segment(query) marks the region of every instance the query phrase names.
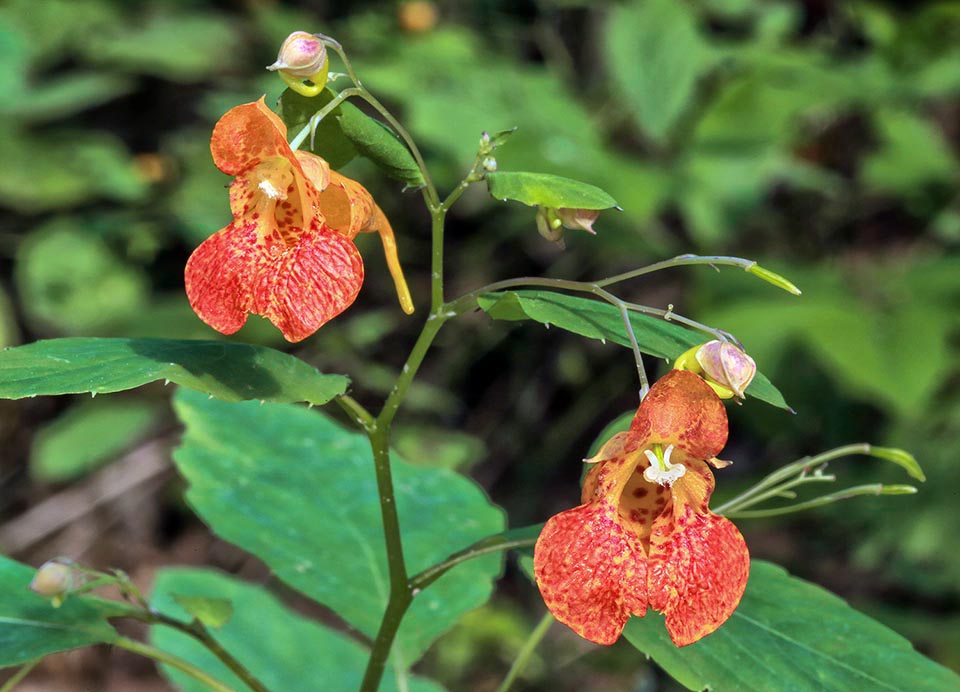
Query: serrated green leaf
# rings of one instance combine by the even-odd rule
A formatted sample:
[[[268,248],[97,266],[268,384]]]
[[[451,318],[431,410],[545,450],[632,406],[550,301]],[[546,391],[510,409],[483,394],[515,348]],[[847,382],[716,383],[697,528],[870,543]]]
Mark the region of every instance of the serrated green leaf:
[[[38,480],[57,482],[67,481],[89,472],[116,456],[146,435],[154,425],[158,414],[157,407],[146,401],[126,398],[88,401],[71,407],[64,415],[38,430],[31,451],[29,466],[31,475]]]
[[[326,605],[367,636],[376,635],[389,592],[380,510],[369,443],[364,436],[348,431],[319,412],[291,406],[221,403],[184,390],[175,399],[175,409],[187,426],[184,441],[173,457],[188,482],[187,501],[216,533],[262,559],[284,582]],[[394,456],[392,466],[408,571],[414,573],[436,564],[454,552],[503,529],[503,515],[473,482],[448,470],[417,468]],[[488,600],[503,557],[493,554],[456,567],[418,595],[400,628],[393,653],[397,667],[404,670],[419,658],[432,641],[454,624],[461,614]]]
[[[630,343],[620,314],[616,307],[607,303],[548,291],[523,290],[484,294],[478,300],[478,305],[494,319],[515,320],[530,319],[557,327],[587,337],[604,341],[608,340],[629,348]],[[630,313],[631,323],[641,351],[657,357],[672,360],[693,346],[709,340],[709,336],[683,328],[676,324],[637,313]],[[790,410],[778,389],[759,371],[745,393],[782,409]]]
[[[309,151],[322,157],[335,169],[341,168],[357,156],[357,151],[350,139],[344,134],[339,118],[343,110],[342,104],[329,114],[318,124],[313,139],[308,137],[301,146],[303,150]],[[311,117],[325,106],[336,96],[335,92],[328,88],[315,97],[306,97],[288,88],[281,95],[278,101],[278,113],[288,129],[289,136],[292,137],[308,124]]]
[[[730,618],[716,632],[689,646],[678,648],[671,643],[659,613],[650,612],[643,618],[631,618],[624,632],[625,638],[690,690],[713,690],[805,692],[812,689],[851,692],[866,690],[908,690],[920,692],[960,689],[960,677],[916,652],[907,640],[881,624],[851,608],[846,602],[818,586],[791,576],[779,566],[754,559],[744,599]]]
[[[134,388],[153,381],[166,380],[229,401],[253,399],[277,402],[306,402],[320,406],[344,392],[349,380],[345,376],[322,374],[301,360],[270,348],[225,342],[192,340],[67,338],[39,341],[32,344],[0,351],[0,398],[18,399],[30,396],[68,394],[88,392],[95,394],[121,391]]]
[[[151,601],[155,608],[172,617],[183,618],[194,614],[181,603],[186,599],[209,600],[208,594],[216,593],[234,604],[235,613],[229,622],[210,634],[268,688],[277,692],[313,689],[309,682],[317,682],[324,692],[353,692],[359,688],[369,651],[354,639],[294,613],[262,588],[211,570],[167,568],[158,572]],[[151,639],[157,647],[192,663],[236,690],[245,690],[247,686],[196,640],[180,632],[160,626],[151,627]],[[402,676],[405,687],[388,674],[380,692],[393,692],[399,689],[408,689],[412,692],[441,692],[441,687],[423,678]],[[208,692],[208,688],[180,672],[164,666],[163,673],[184,692]]]
[[[229,598],[213,597],[202,595],[187,595],[171,591],[170,596],[187,614],[209,627],[219,629],[229,622],[233,614],[233,604]],[[222,593],[217,590],[210,593]]]
[[[489,192],[495,199],[519,201],[530,206],[541,206],[556,209],[560,208],[601,210],[617,207],[617,202],[608,194],[598,187],[575,180],[550,174],[523,172],[497,172],[486,175]]]
[[[28,589],[36,570],[0,555],[0,667],[19,665],[53,653],[100,643],[108,643],[116,640],[117,634],[106,619],[117,612],[110,603],[93,599],[69,598],[57,609],[49,601]]]

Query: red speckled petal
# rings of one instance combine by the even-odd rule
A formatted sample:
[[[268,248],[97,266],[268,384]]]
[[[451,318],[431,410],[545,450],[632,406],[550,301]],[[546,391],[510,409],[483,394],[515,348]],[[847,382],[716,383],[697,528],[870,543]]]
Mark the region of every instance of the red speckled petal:
[[[221,117],[214,128],[211,139],[211,152],[215,163],[220,170],[231,175],[236,175],[265,159],[272,156],[279,156],[292,161],[296,161],[286,139],[286,128],[281,119],[267,107],[262,97],[260,100],[234,107]]]
[[[698,459],[708,459],[716,456],[726,444],[728,429],[726,412],[720,399],[701,377],[689,371],[672,370],[656,382],[643,400],[631,425],[631,431],[636,434],[645,447],[657,442],[666,445],[672,444]]]
[[[256,222],[235,221],[203,242],[192,254],[185,267],[185,285],[190,305],[201,320],[224,334],[236,333],[244,324],[251,305],[250,287],[257,256],[261,251]]]
[[[616,641],[631,614],[642,616],[646,611],[646,559],[638,540],[619,525],[616,507],[608,503],[597,503],[578,507],[552,517],[546,524],[536,544],[534,562],[536,579],[545,603],[554,616],[582,637],[599,644],[609,645]]]
[[[288,341],[295,342],[304,339],[352,304],[362,285],[364,273],[361,257],[353,242],[323,225],[320,219],[315,218],[309,230],[302,233],[296,246],[286,246],[280,243],[268,243],[268,251],[274,259],[258,268],[253,288],[253,311],[266,317],[278,327]]]
[[[733,613],[740,601],[748,579],[750,560],[744,539],[732,521],[709,512],[708,503],[714,484],[712,473],[704,462],[683,458],[688,472],[673,485],[672,511],[665,511],[654,523],[650,541],[648,576],[650,606],[664,613],[668,632],[676,646],[686,646],[713,632]]]
[[[639,538],[622,525],[617,505],[620,494],[636,466],[636,450],[631,451],[627,435],[617,435],[603,447],[600,454],[610,456],[591,472],[592,501],[552,517],[546,524],[536,544],[534,559],[535,575],[545,603],[554,616],[584,638],[599,644],[611,644],[616,641],[631,613],[641,616],[646,613],[646,558]]]

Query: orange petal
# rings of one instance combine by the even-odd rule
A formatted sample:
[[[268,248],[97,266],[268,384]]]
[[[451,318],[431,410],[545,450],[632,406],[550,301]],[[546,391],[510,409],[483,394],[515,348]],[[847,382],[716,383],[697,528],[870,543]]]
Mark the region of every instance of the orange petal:
[[[330,184],[322,193],[320,199],[321,210],[331,228],[351,239],[360,232],[370,230],[368,226],[375,205],[372,196],[360,183],[334,171],[330,171]]]
[[[683,458],[688,472],[673,484],[671,511],[662,513],[655,521],[650,541],[648,572],[649,598],[651,607],[664,613],[668,632],[676,646],[686,646],[713,632],[734,612],[744,592],[749,572],[749,554],[743,537],[732,522],[709,511],[707,505],[714,486],[713,475],[704,462]]]
[[[656,443],[667,445],[672,444],[698,459],[708,459],[716,456],[726,444],[728,429],[726,412],[722,403],[715,393],[700,376],[688,371],[672,370],[654,384],[642,402],[631,425],[631,431],[637,435],[644,446]]]
[[[256,221],[235,221],[203,242],[190,256],[185,269],[185,286],[190,304],[196,314],[208,325],[224,334],[233,334],[245,324],[252,301],[250,288],[257,256],[261,251]]]
[[[277,257],[259,266],[252,290],[253,298],[253,311],[266,317],[279,328],[288,341],[295,342],[304,339],[352,304],[360,290],[364,274],[362,260],[354,243],[323,224],[322,220],[314,218],[310,229],[302,233],[298,243],[291,247],[271,245],[278,250]]]
[[[286,140],[286,128],[281,119],[267,107],[262,96],[258,101],[234,107],[221,117],[215,126],[211,138],[211,152],[215,163],[220,170],[231,175],[236,175],[266,158],[278,156],[294,161],[294,156]]]
[[[535,576],[546,606],[556,618],[584,638],[599,644],[609,645],[617,641],[631,613],[642,617],[646,611],[646,559],[637,539],[618,523],[616,506],[605,501],[581,506],[554,516],[546,524],[536,544],[534,558]]]

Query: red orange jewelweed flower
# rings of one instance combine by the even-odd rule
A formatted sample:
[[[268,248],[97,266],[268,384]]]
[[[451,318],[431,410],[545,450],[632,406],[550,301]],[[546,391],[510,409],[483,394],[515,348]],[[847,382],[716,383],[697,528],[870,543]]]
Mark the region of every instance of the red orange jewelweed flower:
[[[749,571],[749,555],[743,537],[731,521],[709,511],[708,502],[715,485],[710,465],[720,468],[727,464],[715,458],[725,445],[728,433],[726,412],[718,396],[700,376],[688,371],[673,370],[654,384],[636,412],[629,431],[615,434],[590,461],[595,464],[585,479],[581,505],[550,518],[536,543],[534,563],[536,579],[546,604],[555,617],[584,638],[600,644],[614,644],[631,615],[644,616],[648,606],[663,613],[671,640],[678,646],[686,646],[715,631],[735,610],[745,589]]]
[[[393,229],[364,186],[331,170],[326,161],[313,153],[292,150],[286,140],[286,127],[277,115],[268,109],[262,99],[230,109],[215,125],[210,148],[217,168],[236,177],[229,188],[233,221],[201,244],[188,259],[185,272],[185,287],[192,308],[204,322],[226,335],[240,330],[251,312],[268,318],[290,342],[301,341],[353,303],[365,278],[363,264],[353,238],[360,232],[379,232],[403,310],[412,314],[413,305],[398,261]]]

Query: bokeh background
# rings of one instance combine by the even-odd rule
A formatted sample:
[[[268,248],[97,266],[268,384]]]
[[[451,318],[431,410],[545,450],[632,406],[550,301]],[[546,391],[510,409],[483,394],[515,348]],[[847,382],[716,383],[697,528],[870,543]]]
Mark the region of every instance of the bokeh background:
[[[182,268],[192,248],[229,220],[225,183],[208,156],[209,130],[224,110],[262,95],[273,104],[283,85],[264,69],[291,30],[324,31],[344,43],[365,82],[401,117],[421,144],[440,187],[450,188],[469,167],[481,131],[520,128],[498,155],[500,170],[551,171],[608,189],[624,210],[602,214],[596,238],[568,231],[565,251],[538,237],[531,209],[491,201],[482,185],[470,189],[449,218],[449,295],[502,278],[528,274],[592,280],[683,252],[749,256],[793,279],[805,292],[797,299],[733,269],[694,268],[665,272],[620,287],[623,297],[676,311],[737,334],[797,412],[795,417],[752,400],[731,410],[732,432],[717,498],[722,501],[781,463],[837,445],[863,440],[910,449],[929,477],[917,496],[869,498],[776,520],[740,521],[754,556],[779,562],[898,630],[939,662],[960,670],[960,343],[960,2],[803,0],[631,0],[623,3],[546,0],[415,3],[240,0],[4,0],[0,10],[0,346],[70,335],[218,338],[190,312],[182,287]],[[62,553],[99,568],[122,567],[146,586],[159,563],[211,564],[271,584],[266,568],[209,534],[184,505],[168,457],[180,434],[161,386],[113,396],[0,401],[0,547],[33,565]],[[478,313],[447,327],[399,419],[397,446],[411,461],[459,468],[479,480],[516,526],[538,522],[576,502],[581,458],[604,425],[636,404],[630,352],[531,324],[495,323]],[[423,316],[404,317],[397,307],[376,238],[362,240],[369,276],[356,306],[293,351],[325,371],[350,373],[358,399],[375,406],[392,383]],[[420,667],[454,690],[493,690],[544,607],[512,561],[496,598],[436,644]],[[628,644],[599,650],[556,626],[539,649],[517,690],[661,690],[675,687]],[[146,661],[99,649],[53,656],[18,690],[169,690]],[[358,160],[345,169],[369,187],[393,221],[415,298],[423,308],[428,300],[429,230],[421,200]],[[844,483],[908,481],[899,469],[859,457],[834,465]],[[290,348],[268,324],[254,317],[236,339]],[[292,603],[321,617],[323,612],[287,593]]]

